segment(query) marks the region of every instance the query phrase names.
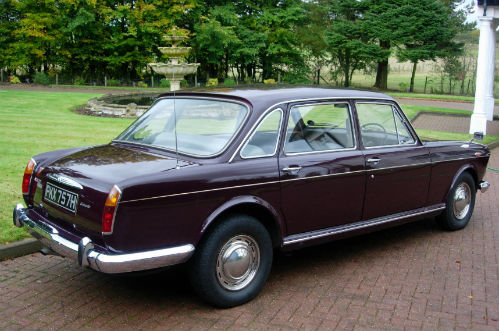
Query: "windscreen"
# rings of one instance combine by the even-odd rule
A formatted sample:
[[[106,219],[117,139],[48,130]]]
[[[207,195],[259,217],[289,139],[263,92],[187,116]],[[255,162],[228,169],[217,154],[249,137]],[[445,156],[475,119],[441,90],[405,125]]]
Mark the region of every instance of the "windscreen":
[[[248,112],[248,107],[238,103],[211,99],[193,98],[171,98],[159,100],[140,118],[119,136],[116,140],[160,147],[174,151],[177,147],[179,153],[202,157],[207,157],[221,153],[226,147],[240,128]]]

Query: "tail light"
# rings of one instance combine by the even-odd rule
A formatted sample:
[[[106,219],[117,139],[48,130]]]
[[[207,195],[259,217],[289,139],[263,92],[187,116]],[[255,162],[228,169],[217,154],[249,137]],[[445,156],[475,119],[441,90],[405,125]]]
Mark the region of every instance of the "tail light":
[[[105,204],[102,216],[102,234],[110,234],[113,232],[115,215],[116,214],[117,206],[121,197],[121,191],[117,185],[114,185],[108,195]]]
[[[24,194],[28,194],[29,192],[30,185],[31,179],[36,163],[33,159],[30,159],[25,169],[22,184],[22,193]]]

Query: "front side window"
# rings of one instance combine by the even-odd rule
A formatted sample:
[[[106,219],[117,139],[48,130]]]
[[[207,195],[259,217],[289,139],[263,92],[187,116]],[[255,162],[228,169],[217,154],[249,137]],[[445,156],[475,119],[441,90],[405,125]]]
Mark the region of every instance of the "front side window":
[[[279,135],[279,131],[282,114],[282,109],[277,109],[266,116],[261,122],[241,151],[241,157],[246,158],[251,158],[269,156],[274,155],[277,149],[277,144]]]
[[[180,153],[203,157],[215,155],[223,151],[240,128],[248,112],[248,107],[238,103],[210,99],[190,98],[170,98],[160,100],[152,106],[150,110],[141,117],[119,136],[116,140],[160,147],[174,151],[177,147]]]
[[[333,104],[322,104],[298,106],[291,108],[287,128],[284,150],[286,154],[324,151],[351,148],[355,147],[349,107],[347,103],[335,103]]]
[[[395,145],[414,144],[415,142],[414,138],[396,110],[392,105],[388,104],[360,103],[356,104],[357,113],[359,120],[362,141],[365,147],[391,146]]]

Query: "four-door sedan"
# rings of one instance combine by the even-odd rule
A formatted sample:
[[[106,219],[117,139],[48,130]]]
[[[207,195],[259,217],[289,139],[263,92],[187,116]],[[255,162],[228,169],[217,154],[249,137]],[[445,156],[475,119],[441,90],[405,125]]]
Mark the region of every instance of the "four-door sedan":
[[[80,265],[105,273],[121,273],[158,268],[188,262],[191,284],[203,299],[218,307],[231,307],[249,301],[261,291],[270,272],[274,249],[289,250],[395,225],[422,217],[436,216],[440,225],[447,230],[457,230],[466,226],[472,214],[477,190],[485,191],[489,186],[483,179],[490,153],[486,146],[470,142],[422,142],[397,104],[391,97],[380,93],[319,88],[278,88],[274,89],[229,89],[189,91],[162,94],[147,112],[109,144],[53,151],[34,156],[27,165],[21,184],[26,207],[16,206],[13,217],[16,226],[25,228],[55,253],[77,260]]]

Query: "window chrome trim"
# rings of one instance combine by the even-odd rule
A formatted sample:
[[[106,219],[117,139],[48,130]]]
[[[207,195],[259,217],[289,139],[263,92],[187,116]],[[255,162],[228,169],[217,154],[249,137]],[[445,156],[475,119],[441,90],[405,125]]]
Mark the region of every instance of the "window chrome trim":
[[[354,143],[353,147],[334,149],[314,151],[303,152],[287,153],[285,152],[285,148],[287,141],[284,141],[283,150],[283,154],[286,156],[304,155],[311,154],[325,153],[343,151],[352,151],[357,149],[357,141],[355,131],[353,115],[351,106],[349,102],[348,103],[349,98],[344,98],[339,100],[347,100],[343,103],[347,105],[350,118],[350,123],[352,128],[351,133],[352,131],[352,138]],[[292,106],[289,110],[289,116],[292,109],[296,107],[303,107],[317,105],[322,105],[339,104],[343,102],[318,102],[316,103],[312,103],[296,105]],[[286,127],[286,133],[288,128]]]
[[[418,145],[419,139],[414,129],[408,121],[404,121],[405,117],[401,117],[398,110],[399,107],[394,107],[394,103],[398,106],[397,102],[392,103],[390,102],[368,102],[364,101],[358,102],[355,101],[355,104],[364,104],[385,105],[389,105],[392,109],[392,114],[394,110],[402,123],[406,125],[406,129],[408,123],[410,126],[409,130],[408,130],[412,137],[415,143],[409,144],[399,144],[391,145],[369,146],[365,146],[363,140],[360,119],[358,122],[359,126],[359,130],[361,134],[360,139],[362,140],[364,149],[370,149],[387,148],[398,147],[409,146],[413,146]],[[358,110],[356,106],[357,115],[358,117]]]
[[[409,211],[394,214],[363,221],[356,222],[329,228],[303,233],[288,236],[283,239],[283,246],[294,244],[336,235],[374,226],[380,225],[415,216],[427,214],[445,209],[445,204],[443,203],[438,204]]]
[[[183,152],[179,150],[171,149],[161,146],[150,144],[146,144],[128,141],[124,140],[114,139],[110,142],[115,142],[128,144],[132,144],[142,146],[146,146],[175,153],[201,159],[213,158],[222,154],[229,148],[238,135],[242,130],[246,123],[252,111],[248,103],[242,102],[242,101],[217,97],[193,96],[180,96],[168,96],[157,98],[151,106],[144,114],[146,114],[152,107],[154,105],[162,100],[175,99],[192,99],[215,100],[224,102],[233,103],[239,104],[246,107],[246,113],[237,130],[233,134],[231,138],[224,146],[220,151],[214,154],[206,155],[200,155]],[[136,121],[133,122],[133,123],[122,132],[121,131],[120,136],[130,128]],[[142,116],[137,119],[138,121]]]
[[[345,100],[349,101],[356,100],[384,100],[388,103],[391,101],[397,103],[393,98],[389,97],[383,98],[385,97],[374,98],[376,97],[351,97],[343,96],[341,97],[319,97],[313,98],[297,99],[293,99],[279,102],[272,105],[267,108],[262,114],[266,113],[270,110],[280,105],[291,103],[307,101],[323,101],[325,102],[339,100]],[[243,141],[235,151],[227,163],[231,163],[239,151],[247,136],[243,140]]]
[[[280,140],[280,139],[284,117],[284,112],[282,108],[276,108],[269,111],[265,114],[261,115],[259,119],[249,132],[250,132],[250,137],[245,137],[245,141],[239,152],[239,156],[243,159],[252,159],[266,157],[270,157],[274,156],[277,152]],[[261,124],[263,124],[265,120],[276,111],[280,111],[281,115],[278,128],[277,129],[277,137],[274,150],[272,154],[260,155],[257,156],[243,157],[242,152],[256,133]]]

